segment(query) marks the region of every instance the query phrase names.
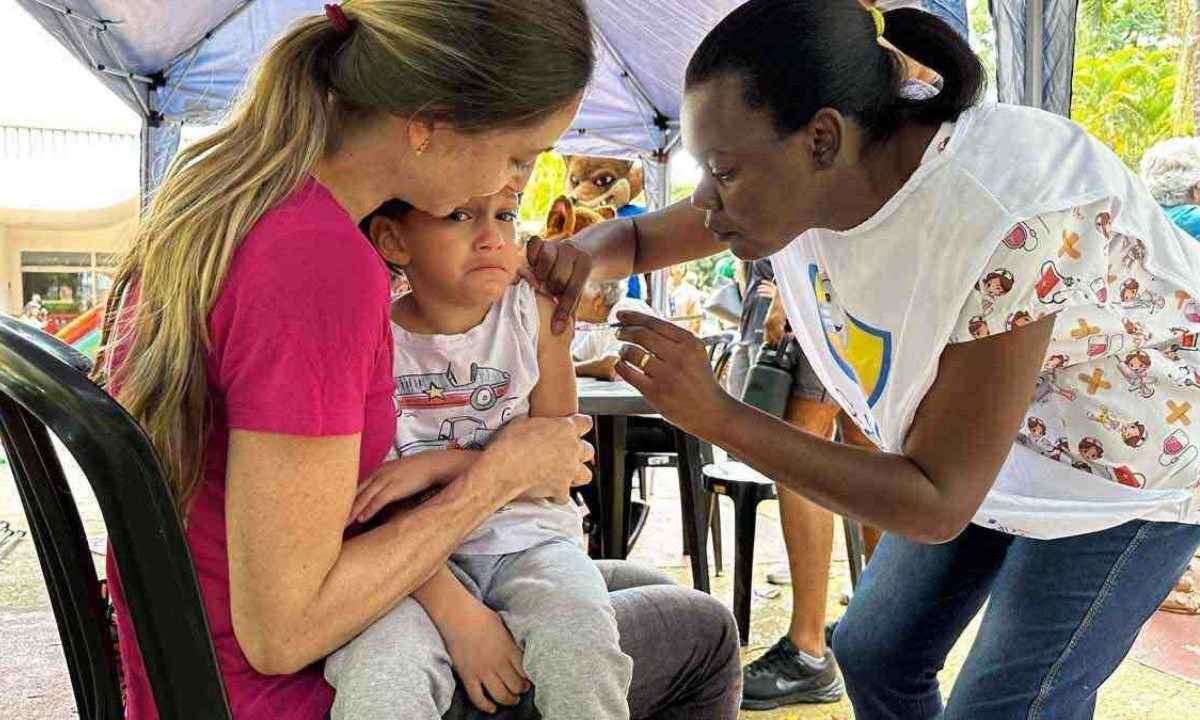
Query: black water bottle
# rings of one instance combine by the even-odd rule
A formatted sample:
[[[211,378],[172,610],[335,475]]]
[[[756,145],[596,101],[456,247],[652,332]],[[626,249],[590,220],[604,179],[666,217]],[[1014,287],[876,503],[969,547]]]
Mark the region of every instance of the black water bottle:
[[[743,402],[777,417],[783,417],[790,399],[793,380],[793,373],[799,358],[799,345],[790,334],[785,336],[778,345],[763,344],[755,363],[748,372],[742,396]]]

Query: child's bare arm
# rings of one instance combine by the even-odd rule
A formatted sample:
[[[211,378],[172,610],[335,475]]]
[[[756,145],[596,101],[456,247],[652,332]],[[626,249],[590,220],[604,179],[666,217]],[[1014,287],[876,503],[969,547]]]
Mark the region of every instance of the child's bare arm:
[[[614,353],[597,359],[575,363],[575,373],[577,377],[587,377],[610,381],[617,380],[618,376],[615,369],[620,356]]]
[[[452,661],[473,704],[485,713],[495,713],[497,704],[516,705],[520,694],[530,689],[524,672],[522,654],[500,617],[470,593],[447,566],[443,567],[413,593],[413,597],[423,608],[442,636]]]
[[[540,379],[530,396],[530,415],[536,417],[559,417],[575,415],[578,411],[578,405],[574,366],[570,351],[573,332],[569,330],[557,335],[551,331],[551,322],[557,306],[553,299],[539,294],[537,298],[539,317],[538,359]]]

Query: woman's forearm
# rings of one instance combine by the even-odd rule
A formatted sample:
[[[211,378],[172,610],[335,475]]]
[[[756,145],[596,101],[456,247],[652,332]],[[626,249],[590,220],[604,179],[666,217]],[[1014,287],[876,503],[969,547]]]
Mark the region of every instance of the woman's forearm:
[[[592,276],[598,279],[624,278],[635,273],[647,272],[718,253],[726,247],[714,240],[704,225],[704,215],[690,206],[686,199],[660,210],[633,217],[597,224],[568,241],[590,254],[594,260]]]
[[[729,397],[724,409],[713,417],[721,418],[698,432],[705,439],[728,450],[731,454],[781,485],[836,513],[921,542],[941,542],[955,536],[965,522],[953,503],[948,502],[937,486],[915,463],[901,455],[871,451],[818,438],[741,402]]]
[[[438,573],[456,546],[507,499],[494,497],[495,480],[482,476],[490,471],[483,462],[477,464],[419,507],[395,515],[380,526],[344,542],[336,561],[326,574],[322,583],[300,614],[290,619],[279,618],[290,625],[272,632],[277,641],[266,652],[263,672],[292,673],[322,658],[352,638]]]
[[[347,540],[341,532],[352,512],[361,458],[361,436],[352,435],[312,438],[234,430],[231,434],[225,498],[230,607],[234,633],[253,668],[264,674],[290,674],[329,654],[390,609],[440,569],[452,551],[495,510],[522,495],[566,500],[570,485],[587,477],[587,447],[579,439],[589,426],[583,417],[519,419],[512,420],[470,467],[420,506],[394,515],[378,527]],[[418,478],[415,493],[428,484]]]
[[[587,377],[608,380],[612,380],[615,376],[615,366],[618,359],[617,355],[613,354],[601,358],[585,361],[576,362],[574,366],[576,375],[580,377]]]

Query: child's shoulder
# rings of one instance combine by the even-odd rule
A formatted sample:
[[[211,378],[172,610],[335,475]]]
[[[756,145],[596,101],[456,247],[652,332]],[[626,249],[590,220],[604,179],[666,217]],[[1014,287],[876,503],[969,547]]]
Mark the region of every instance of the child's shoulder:
[[[538,334],[539,344],[547,342],[555,342],[561,344],[569,345],[573,338],[574,330],[573,323],[568,323],[567,329],[561,333],[555,334],[552,327],[554,315],[558,307],[557,301],[552,297],[540,291],[535,290],[523,281],[521,285],[527,286],[536,310],[538,325]]]
[[[540,320],[544,322],[549,322],[557,308],[557,301],[551,296],[540,291],[533,291],[533,295]]]
[[[536,340],[540,339],[544,327],[548,327],[549,318],[553,312],[552,307],[547,308],[546,303],[553,303],[552,299],[543,295],[524,279],[519,279],[511,285],[497,302],[498,314],[508,324],[514,323],[520,326],[531,339]]]

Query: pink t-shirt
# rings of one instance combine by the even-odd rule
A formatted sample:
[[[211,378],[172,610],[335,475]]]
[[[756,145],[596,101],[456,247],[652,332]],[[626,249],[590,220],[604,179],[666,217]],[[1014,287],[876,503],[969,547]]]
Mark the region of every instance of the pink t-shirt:
[[[213,350],[205,359],[212,421],[206,444],[204,478],[189,512],[187,538],[198,576],[219,665],[234,718],[241,720],[320,720],[331,706],[333,691],[324,681],[319,664],[289,676],[264,676],[252,669],[235,637],[231,622],[224,499],[229,429],[307,436],[334,436],[361,433],[360,478],[379,466],[390,445],[395,426],[388,274],[381,260],[352,220],[322,185],[311,179],[260,219],[237,249],[220,296],[208,320]],[[152,720],[158,716],[120,589],[113,582],[113,596],[128,687],[125,712],[130,720]],[[110,553],[108,577],[117,578]]]

